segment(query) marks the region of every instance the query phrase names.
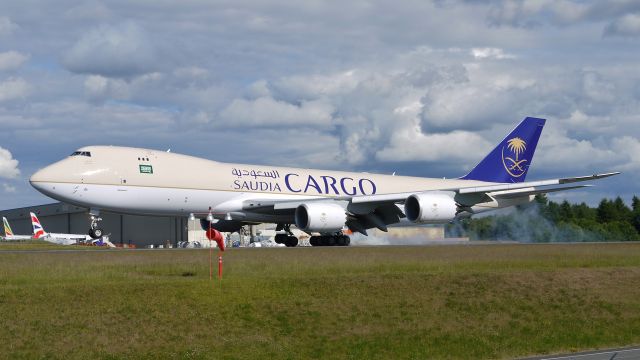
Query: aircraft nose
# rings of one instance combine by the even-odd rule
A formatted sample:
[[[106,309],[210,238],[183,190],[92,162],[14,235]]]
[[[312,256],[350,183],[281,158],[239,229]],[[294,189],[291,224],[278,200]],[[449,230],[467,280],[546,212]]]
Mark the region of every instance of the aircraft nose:
[[[68,182],[69,172],[62,162],[56,162],[37,171],[30,177],[29,181],[32,186],[39,191],[46,194],[50,194],[52,184]]]
[[[37,171],[31,176],[29,180],[32,185],[39,183],[56,181],[55,180],[54,171],[52,171],[53,164]]]
[[[30,177],[29,181],[32,187],[33,187],[40,192],[46,195],[48,195],[50,191],[48,191],[48,183],[55,181],[55,177],[52,172],[51,167],[52,166],[48,166],[44,168],[37,171]]]
[[[43,171],[45,169],[41,169],[37,171],[30,177],[29,181],[31,184],[44,181],[46,175],[45,174]]]
[[[59,187],[60,184],[68,182],[69,172],[62,161],[50,165],[35,172],[29,179],[31,186],[41,193],[45,195],[61,201],[63,201],[60,194],[65,191]]]

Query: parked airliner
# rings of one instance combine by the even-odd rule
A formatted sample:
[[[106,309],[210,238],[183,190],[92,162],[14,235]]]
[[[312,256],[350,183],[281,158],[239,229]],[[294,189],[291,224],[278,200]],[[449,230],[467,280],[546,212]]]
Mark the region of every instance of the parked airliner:
[[[310,239],[311,245],[348,245],[350,239],[342,233],[343,228],[366,235],[367,229],[376,228],[386,231],[388,227],[408,222],[418,225],[445,223],[487,211],[531,202],[535,195],[590,186],[575,183],[619,174],[615,172],[587,176],[525,182],[545,120],[528,116],[509,135],[466,175],[455,179],[425,178],[402,176],[225,163],[168,152],[137,148],[109,146],[90,146],[79,149],[66,158],[36,172],[30,179],[31,185],[44,194],[66,203],[89,208],[92,218],[89,234],[98,238],[103,232],[98,226],[100,209],[133,214],[183,216],[194,215],[201,218],[203,228],[224,231],[236,231],[245,224],[276,223],[278,231],[284,231],[275,241],[296,247],[297,239],[291,235],[290,226],[294,225],[305,232],[321,234]]]
[[[30,214],[33,230],[33,239],[39,239],[56,244],[63,245],[88,244],[93,244],[101,246],[105,245],[111,247],[116,247],[112,243],[107,240],[99,239],[97,240],[88,235],[82,234],[49,233],[45,231],[38,218],[32,211]]]
[[[32,239],[32,236],[26,235],[15,235],[12,230],[7,219],[3,216],[3,222],[5,235],[2,239],[6,241],[21,241],[28,240]]]

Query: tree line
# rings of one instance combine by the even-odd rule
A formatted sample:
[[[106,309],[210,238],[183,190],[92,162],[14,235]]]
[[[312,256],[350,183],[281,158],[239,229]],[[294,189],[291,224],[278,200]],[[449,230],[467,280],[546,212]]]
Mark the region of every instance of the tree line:
[[[575,204],[570,203],[566,200],[560,203],[549,201],[545,195],[538,195],[532,203],[516,207],[515,210],[505,215],[495,215],[466,219],[446,226],[446,232],[448,237],[468,237],[473,240],[508,240],[538,242],[576,242],[599,241],[640,241],[640,200],[636,195],[632,199],[630,208],[620,196],[614,199],[603,199],[595,209],[585,203]]]

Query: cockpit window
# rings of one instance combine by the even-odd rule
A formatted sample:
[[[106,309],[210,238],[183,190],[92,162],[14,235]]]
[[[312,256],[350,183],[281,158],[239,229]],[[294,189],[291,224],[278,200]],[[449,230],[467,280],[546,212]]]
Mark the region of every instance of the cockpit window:
[[[83,151],[75,151],[69,156],[82,156],[91,157],[91,152]]]

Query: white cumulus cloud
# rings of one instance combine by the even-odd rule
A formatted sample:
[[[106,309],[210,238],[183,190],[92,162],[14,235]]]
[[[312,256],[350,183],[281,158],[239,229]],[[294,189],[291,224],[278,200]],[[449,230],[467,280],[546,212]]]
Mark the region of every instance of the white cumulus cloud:
[[[640,36],[640,14],[628,14],[617,19],[611,23],[605,28],[604,32],[605,36],[635,37]]]
[[[11,153],[7,150],[1,147],[0,148],[0,178],[15,179],[20,175],[20,171],[18,168],[19,163],[18,160],[14,159]]]
[[[615,138],[612,142],[612,148],[615,150],[619,157],[622,157],[625,162],[617,169],[624,171],[635,171],[640,170],[640,160],[637,155],[640,153],[640,141],[636,138],[629,136],[621,136],[623,137]]]
[[[394,136],[389,146],[379,151],[376,155],[379,160],[384,161],[436,161],[446,159],[461,161],[469,159],[470,155],[481,154],[489,151],[492,145],[478,134],[464,131],[455,131],[447,133],[425,134],[417,129],[411,133]]]
[[[2,184],[4,192],[9,193],[15,193],[16,191],[16,187],[7,183],[4,183]]]
[[[503,49],[497,48],[492,48],[486,47],[488,48],[473,48],[470,53],[477,59],[484,59],[488,58],[501,59],[513,59],[516,57],[511,54],[505,53]]]
[[[267,126],[295,125],[300,127],[327,125],[331,122],[333,109],[332,105],[325,101],[320,100],[304,101],[297,105],[285,102],[279,101],[269,97],[262,97],[254,100],[236,99],[225,109],[221,113],[222,118],[226,121],[224,126],[242,126],[246,125]]]
[[[155,50],[147,33],[139,26],[131,21],[115,25],[102,25],[84,34],[70,50],[64,58],[64,64],[71,72],[100,75],[107,77],[129,77],[152,72],[156,67]]]
[[[14,78],[12,77],[0,83],[0,102],[12,100],[25,97],[29,93],[30,89],[29,85],[24,79],[20,78]]]
[[[0,53],[0,71],[13,70],[18,68],[24,64],[29,58],[29,56],[16,51],[9,51]]]
[[[11,21],[11,19],[7,17],[0,16],[0,36],[2,36],[11,35],[16,28],[17,30],[17,25]]]

